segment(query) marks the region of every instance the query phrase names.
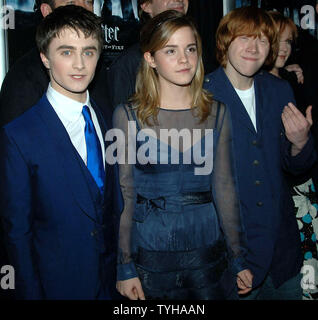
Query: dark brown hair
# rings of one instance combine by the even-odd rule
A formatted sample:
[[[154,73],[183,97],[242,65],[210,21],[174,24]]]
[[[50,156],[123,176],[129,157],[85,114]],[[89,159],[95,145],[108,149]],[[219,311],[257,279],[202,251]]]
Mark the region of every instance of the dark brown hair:
[[[37,47],[41,53],[47,54],[49,45],[53,38],[58,37],[61,31],[65,29],[71,29],[77,32],[82,31],[86,38],[91,36],[98,40],[99,47],[99,51],[101,51],[103,44],[103,33],[101,27],[101,19],[91,12],[79,6],[71,5],[58,7],[42,20],[37,29],[36,38]]]

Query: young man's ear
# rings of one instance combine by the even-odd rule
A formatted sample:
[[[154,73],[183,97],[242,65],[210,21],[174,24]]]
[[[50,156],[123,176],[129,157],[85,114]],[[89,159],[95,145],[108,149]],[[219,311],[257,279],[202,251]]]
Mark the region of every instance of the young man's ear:
[[[40,53],[40,57],[42,61],[42,62],[47,69],[50,69],[50,64],[48,59],[44,53]]]
[[[40,7],[40,11],[41,11],[43,17],[45,17],[50,14],[53,10],[50,5],[46,3],[42,3]]]
[[[150,67],[155,68],[156,68],[156,63],[155,65],[154,59],[150,52],[145,52],[144,54],[144,58],[149,65]]]
[[[143,11],[147,13],[152,17],[153,17],[152,12],[152,6],[151,1],[147,1],[142,4],[140,6]]]

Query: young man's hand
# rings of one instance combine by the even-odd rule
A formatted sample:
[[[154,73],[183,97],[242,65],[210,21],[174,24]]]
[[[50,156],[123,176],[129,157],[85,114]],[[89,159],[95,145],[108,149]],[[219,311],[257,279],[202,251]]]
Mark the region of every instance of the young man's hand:
[[[240,290],[237,292],[240,294],[245,294],[252,290],[252,284],[253,276],[250,270],[248,269],[247,269],[240,271],[237,275],[237,285]]]
[[[291,152],[293,156],[297,155],[302,149],[307,142],[309,137],[309,131],[311,126],[313,122],[311,112],[312,106],[308,106],[306,110],[306,117],[304,117],[302,113],[297,109],[293,103],[289,103],[284,108],[282,115],[282,119],[285,129],[285,133],[288,140],[292,143],[292,147]]]
[[[145,300],[145,298],[143,290],[139,278],[135,277],[127,280],[121,281],[117,281],[116,287],[120,294],[130,299],[131,300]]]

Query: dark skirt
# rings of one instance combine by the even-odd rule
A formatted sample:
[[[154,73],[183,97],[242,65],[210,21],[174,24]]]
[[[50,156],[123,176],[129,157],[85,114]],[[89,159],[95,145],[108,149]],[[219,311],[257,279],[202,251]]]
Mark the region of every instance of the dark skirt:
[[[138,274],[142,284],[146,299],[151,300],[217,300],[238,299],[236,285],[236,277],[230,269],[227,254],[227,249],[224,241],[217,241],[213,246],[187,251],[168,252],[164,251],[151,251],[139,248],[135,261]]]

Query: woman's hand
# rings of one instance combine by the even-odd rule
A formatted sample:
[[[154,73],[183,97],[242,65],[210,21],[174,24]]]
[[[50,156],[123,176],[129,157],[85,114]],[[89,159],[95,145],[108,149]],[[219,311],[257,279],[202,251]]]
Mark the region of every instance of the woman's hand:
[[[121,281],[117,281],[116,287],[120,294],[130,299],[131,300],[136,300],[140,299],[141,300],[145,300],[145,298],[143,290],[139,278],[135,277],[130,279]]]
[[[237,285],[240,290],[237,292],[240,294],[245,294],[252,290],[252,282],[253,276],[250,270],[248,269],[247,269],[240,271],[237,275]]]
[[[295,73],[297,77],[297,82],[303,84],[304,82],[304,78],[303,69],[297,64],[291,64],[287,66],[286,65],[285,69],[290,72],[295,72]]]
[[[293,65],[289,65],[285,67],[286,70],[290,72],[295,72],[295,75],[296,73],[298,83],[303,84],[304,82],[304,77],[302,68],[297,64],[291,64]]]

